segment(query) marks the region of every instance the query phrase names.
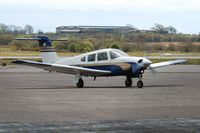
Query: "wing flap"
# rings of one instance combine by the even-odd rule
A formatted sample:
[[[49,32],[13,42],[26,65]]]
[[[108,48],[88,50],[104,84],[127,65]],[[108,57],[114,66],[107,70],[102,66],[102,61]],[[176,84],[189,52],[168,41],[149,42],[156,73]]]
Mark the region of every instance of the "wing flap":
[[[30,66],[39,68],[49,71],[54,71],[62,73],[71,74],[75,75],[78,74],[85,76],[98,76],[107,75],[111,73],[110,71],[106,71],[102,70],[92,69],[80,67],[67,65],[56,64],[52,64],[39,62],[24,60],[16,60],[18,61],[14,61],[13,63],[18,64]]]
[[[168,61],[164,62],[154,63],[149,66],[149,69],[152,69],[161,67],[165,67],[166,66],[179,64],[187,62],[187,60],[174,60],[172,61]]]
[[[106,71],[102,70],[92,69],[80,67],[74,66],[65,65],[57,64],[52,64],[52,71],[63,72],[61,73],[76,74],[78,73],[85,76],[99,76],[108,74],[112,73],[110,71]]]
[[[52,65],[47,63],[38,62],[26,60],[18,60],[11,62],[15,64],[16,64],[29,66],[43,69],[48,70],[52,67]]]

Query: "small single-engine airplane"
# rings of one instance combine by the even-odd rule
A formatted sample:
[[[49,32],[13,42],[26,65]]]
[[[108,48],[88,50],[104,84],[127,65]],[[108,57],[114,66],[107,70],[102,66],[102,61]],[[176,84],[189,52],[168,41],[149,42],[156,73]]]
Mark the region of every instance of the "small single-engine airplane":
[[[142,75],[146,69],[152,70],[153,72],[155,68],[167,66],[186,62],[188,60],[176,60],[157,63],[152,64],[151,60],[141,57],[132,57],[122,51],[118,49],[104,49],[98,50],[91,52],[85,53],[77,56],[65,58],[59,58],[56,53],[54,48],[52,48],[51,41],[63,41],[61,40],[51,40],[46,36],[39,36],[35,38],[16,38],[16,40],[37,40],[41,49],[40,52],[41,52],[42,62],[38,62],[26,60],[17,60],[12,63],[20,64],[40,68],[49,71],[54,71],[62,73],[71,74],[75,75],[75,81],[78,88],[82,88],[84,86],[84,82],[82,78],[84,76],[93,76],[95,81],[96,77],[105,76],[126,76],[125,84],[127,88],[132,86],[132,78],[138,78],[137,87],[142,88],[143,86]]]

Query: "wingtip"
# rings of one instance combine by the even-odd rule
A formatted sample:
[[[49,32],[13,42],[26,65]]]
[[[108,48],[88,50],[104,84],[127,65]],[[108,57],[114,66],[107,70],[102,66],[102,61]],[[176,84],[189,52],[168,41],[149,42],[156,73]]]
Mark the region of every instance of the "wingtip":
[[[188,62],[188,60],[184,59],[180,60],[178,60],[182,63]]]
[[[14,60],[16,61],[12,61],[11,63],[16,64],[22,64],[24,62],[21,60]]]

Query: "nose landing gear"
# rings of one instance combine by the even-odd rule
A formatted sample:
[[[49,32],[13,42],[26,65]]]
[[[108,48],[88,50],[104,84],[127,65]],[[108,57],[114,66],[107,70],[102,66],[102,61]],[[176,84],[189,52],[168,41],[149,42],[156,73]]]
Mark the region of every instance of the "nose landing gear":
[[[144,87],[143,86],[143,81],[141,80],[140,79],[137,83],[137,87],[140,88]]]
[[[138,88],[142,88],[143,87],[142,74],[140,74],[139,77],[139,81],[137,82],[137,86]]]
[[[127,87],[131,87],[132,85],[132,78],[127,77],[125,81],[126,88]],[[143,86],[142,75],[139,75],[138,79],[139,77],[139,81],[137,82],[137,86],[138,88],[142,88]]]

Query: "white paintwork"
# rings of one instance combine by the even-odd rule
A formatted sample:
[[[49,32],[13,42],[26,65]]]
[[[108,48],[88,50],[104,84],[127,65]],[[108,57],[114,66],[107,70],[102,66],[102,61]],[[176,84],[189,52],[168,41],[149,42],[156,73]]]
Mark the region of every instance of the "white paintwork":
[[[155,69],[155,68],[167,66],[186,62],[188,60],[178,60],[163,62],[152,64],[153,63],[149,60],[145,58],[141,57],[132,57],[128,55],[120,50],[114,49],[100,49],[102,50],[98,50],[91,52],[72,57],[61,59],[58,58],[56,53],[54,52],[46,52],[42,53],[42,58],[43,62],[26,61],[26,60],[21,61],[21,64],[32,66],[44,69],[50,71],[54,71],[59,72],[76,75],[87,76],[92,76],[96,77],[97,76],[106,75],[111,73],[110,71],[94,69],[86,68],[81,67],[81,66],[86,65],[94,65],[92,66],[103,64],[108,64],[114,65],[118,63],[134,63],[139,65],[137,66],[143,66],[144,70],[148,68],[149,69]],[[97,53],[107,52],[108,58],[108,60],[98,61],[97,60]],[[87,56],[92,54],[96,54],[96,58],[95,61],[89,62],[87,60]],[[114,58],[116,59],[111,59],[109,52],[111,52],[111,51],[117,54],[120,57]],[[86,61],[81,61],[81,57],[86,57]],[[142,63],[139,63],[140,60],[142,60]]]
[[[156,63],[150,65],[149,68],[152,69],[163,67],[171,65],[180,64],[185,62],[188,60],[175,60],[171,61],[168,61],[164,62]]]
[[[132,57],[125,53],[120,50],[114,49],[100,49],[102,50],[98,50],[91,52],[85,53],[77,56],[65,58],[57,61],[55,62],[56,64],[69,65],[77,65],[94,64],[106,64],[104,63],[109,64],[109,63],[112,64],[117,63],[132,62],[137,63],[139,59],[140,60],[143,59],[143,62],[149,64],[153,63],[152,62],[145,58],[141,57]],[[86,56],[86,59],[88,55],[92,55],[90,54],[96,54],[96,58],[95,61],[91,62],[88,62],[87,60],[84,62],[81,61],[81,58],[85,56]],[[101,61],[97,61],[97,55],[98,53],[102,53],[103,52],[107,52],[108,58],[108,60]],[[119,57],[112,60],[110,57],[109,53],[110,51],[117,53],[119,55]],[[121,52],[119,53],[116,52]]]
[[[57,56],[56,52],[41,52],[42,62],[47,63],[53,63],[59,60],[58,56]]]

